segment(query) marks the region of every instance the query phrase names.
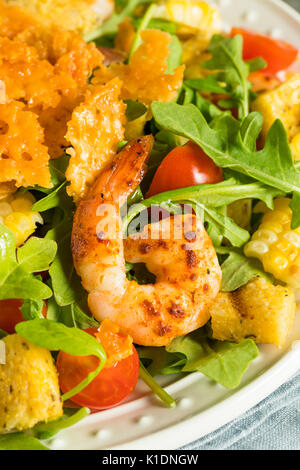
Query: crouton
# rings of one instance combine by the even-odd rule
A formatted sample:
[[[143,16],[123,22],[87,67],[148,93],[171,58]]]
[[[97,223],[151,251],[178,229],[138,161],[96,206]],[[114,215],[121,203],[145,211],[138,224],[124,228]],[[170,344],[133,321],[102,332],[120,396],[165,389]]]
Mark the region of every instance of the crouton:
[[[52,357],[49,351],[45,349],[34,345],[17,334],[5,336],[2,340],[5,344],[6,353],[5,364],[0,366],[0,434],[14,430],[23,430],[32,427],[38,423],[55,419],[61,416],[63,412],[58,382],[58,375],[54,365]]]
[[[252,110],[261,112],[264,118],[263,131],[263,137],[266,137],[266,135],[271,126],[276,119],[280,119],[283,123],[287,131],[290,143],[292,144],[292,151],[295,159],[300,159],[300,150],[297,151],[296,144],[300,136],[300,73],[294,75],[275,89],[260,94],[252,104]]]
[[[246,338],[251,338],[257,343],[267,343],[274,344],[280,347],[284,345],[294,320],[296,311],[296,302],[294,292],[289,287],[274,286],[263,278],[256,278],[236,291],[229,293],[219,293],[214,302],[211,308],[211,324],[213,335],[216,340],[239,342]]]

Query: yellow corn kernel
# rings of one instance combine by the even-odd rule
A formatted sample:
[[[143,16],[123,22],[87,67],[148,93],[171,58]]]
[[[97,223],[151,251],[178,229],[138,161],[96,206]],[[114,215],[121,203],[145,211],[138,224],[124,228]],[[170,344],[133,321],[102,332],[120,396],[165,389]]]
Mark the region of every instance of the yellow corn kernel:
[[[41,216],[38,212],[30,211],[35,201],[35,199],[32,194],[28,192],[24,193],[19,192],[8,197],[0,201],[0,222],[12,231],[15,237],[16,245],[19,246],[23,244],[26,240],[36,229],[37,223],[42,224],[43,220]]]
[[[265,271],[273,274],[275,278],[282,281],[295,288],[300,288],[300,229],[291,230],[292,211],[289,206],[291,200],[287,198],[279,198],[274,201],[274,210],[269,210],[263,215],[262,223],[258,229],[253,235],[251,240],[245,245],[244,252],[247,257],[258,258],[262,263]]]
[[[19,212],[30,211],[32,206],[35,202],[35,198],[34,197],[30,192],[27,192],[23,194],[19,193],[17,193],[14,199],[12,200],[10,204],[13,210],[14,211]]]
[[[220,31],[221,27],[221,20],[219,11],[211,7],[206,1],[190,0],[166,0],[168,1],[158,2],[155,13],[155,17],[166,19],[197,31],[202,31],[206,33],[211,32],[212,35],[215,32]],[[186,33],[186,28],[183,28],[182,32]]]
[[[261,222],[260,229],[263,230],[268,230],[272,231],[276,234],[278,234],[283,231],[283,227],[280,223],[274,222],[263,222],[262,224]]]
[[[291,140],[291,144],[290,144],[293,157],[296,160],[300,160],[300,132]]]

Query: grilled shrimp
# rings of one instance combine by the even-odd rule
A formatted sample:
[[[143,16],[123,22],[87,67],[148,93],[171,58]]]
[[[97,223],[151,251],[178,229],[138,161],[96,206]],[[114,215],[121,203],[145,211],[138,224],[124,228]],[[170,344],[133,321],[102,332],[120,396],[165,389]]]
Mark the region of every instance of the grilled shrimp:
[[[72,236],[72,250],[75,267],[84,287],[89,293],[88,299],[89,307],[94,317],[101,321],[106,318],[110,318],[132,336],[135,343],[147,346],[161,346],[169,344],[174,338],[188,333],[204,325],[209,319],[209,307],[219,291],[221,279],[221,271],[213,245],[199,218],[192,214],[175,215],[145,227],[141,233],[132,235],[123,242],[120,208],[143,178],[145,163],[152,148],[152,137],[148,136],[138,139],[126,147],[100,175],[88,195],[79,205],[75,214]],[[125,259],[133,263],[143,262],[156,277],[155,284],[141,285],[126,278]]]

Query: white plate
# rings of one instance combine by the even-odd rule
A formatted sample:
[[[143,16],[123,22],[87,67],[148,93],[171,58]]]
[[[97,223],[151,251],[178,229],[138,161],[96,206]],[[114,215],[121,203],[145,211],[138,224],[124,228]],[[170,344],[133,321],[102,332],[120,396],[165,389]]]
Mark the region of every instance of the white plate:
[[[52,449],[152,449],[175,449],[211,432],[235,418],[259,402],[293,375],[300,367],[300,311],[289,340],[285,348],[280,350],[273,346],[265,345],[260,347],[260,355],[251,365],[244,377],[242,384],[235,390],[224,389],[199,373],[195,373],[179,378],[178,376],[163,378],[162,383],[168,384],[167,389],[178,401],[178,407],[171,410],[163,407],[156,398],[152,396],[143,384],[139,384],[130,401],[116,408],[91,415],[79,424],[60,433],[51,443]],[[294,10],[277,0],[219,0],[214,3],[220,8],[226,29],[230,25],[242,26],[269,34],[274,37],[284,39],[291,42],[300,48],[300,15]]]

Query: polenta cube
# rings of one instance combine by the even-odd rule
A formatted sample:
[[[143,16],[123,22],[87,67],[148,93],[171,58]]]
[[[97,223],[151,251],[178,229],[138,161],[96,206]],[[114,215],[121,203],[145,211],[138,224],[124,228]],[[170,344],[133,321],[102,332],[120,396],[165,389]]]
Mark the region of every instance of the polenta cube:
[[[5,364],[0,364],[0,433],[4,433],[15,430],[22,430],[33,427],[36,423],[53,420],[61,416],[63,412],[58,381],[58,375],[54,365],[52,357],[49,351],[45,349],[34,345],[17,334],[13,334],[3,338],[6,353]]]
[[[273,123],[277,118],[281,120],[287,131],[292,150],[293,155],[295,159],[300,159],[300,151],[298,141],[300,138],[300,73],[294,75],[281,85],[274,89],[260,94],[252,104],[252,110],[261,112],[264,118],[263,131],[264,138]]]
[[[213,335],[216,340],[239,342],[246,338],[251,338],[257,343],[267,343],[274,344],[280,347],[284,345],[294,320],[296,311],[296,302],[294,292],[289,287],[274,286],[263,278],[256,278],[234,292],[228,293],[219,293],[211,308],[211,324]]]

